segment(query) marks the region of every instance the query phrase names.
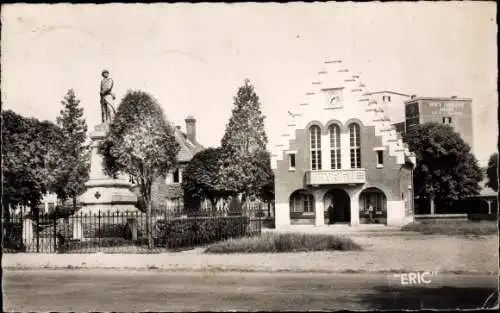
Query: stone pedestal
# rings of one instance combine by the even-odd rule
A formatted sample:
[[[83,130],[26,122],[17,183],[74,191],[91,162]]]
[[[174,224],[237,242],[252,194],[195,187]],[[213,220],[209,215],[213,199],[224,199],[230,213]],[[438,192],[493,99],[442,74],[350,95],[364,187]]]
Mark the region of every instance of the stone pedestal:
[[[30,246],[33,242],[34,236],[32,220],[30,219],[26,219],[23,221],[22,238],[23,242],[26,246]]]
[[[114,179],[106,175],[103,170],[102,157],[98,152],[98,145],[104,139],[109,126],[107,122],[96,126],[94,130],[90,135],[92,141],[91,148],[91,168],[88,182],[86,184],[87,190],[80,197],[80,202],[82,205],[82,214],[95,214],[100,211],[103,212],[115,211],[126,212],[137,211],[135,205],[137,201],[137,197],[130,189],[132,185],[125,176]]]
[[[80,218],[75,218],[73,221],[73,230],[72,239],[77,240],[82,240],[83,238],[83,230],[82,219]]]

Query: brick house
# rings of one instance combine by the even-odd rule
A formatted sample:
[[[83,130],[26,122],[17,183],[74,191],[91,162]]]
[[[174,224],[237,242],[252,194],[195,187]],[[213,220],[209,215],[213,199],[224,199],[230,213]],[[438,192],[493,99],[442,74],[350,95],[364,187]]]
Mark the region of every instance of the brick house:
[[[336,223],[346,223],[353,225],[368,223],[377,223],[391,225],[401,225],[413,221],[413,196],[412,176],[416,158],[408,149],[388,116],[384,112],[384,104],[377,100],[379,94],[370,94],[360,79],[360,75],[352,72],[340,61],[326,61],[317,75],[305,91],[304,99],[288,111],[289,120],[279,142],[273,148],[272,165],[275,175],[275,220],[277,228],[297,224],[307,224],[320,225]]]
[[[153,182],[152,189],[152,209],[162,210],[171,207],[182,208],[183,202],[182,177],[183,171],[195,154],[203,150],[205,148],[196,141],[196,118],[189,116],[185,119],[186,127],[186,132],[182,131],[181,126],[176,126],[174,135],[180,146],[180,149],[177,155],[177,165],[162,177]],[[136,186],[133,191],[139,196],[141,194]]]

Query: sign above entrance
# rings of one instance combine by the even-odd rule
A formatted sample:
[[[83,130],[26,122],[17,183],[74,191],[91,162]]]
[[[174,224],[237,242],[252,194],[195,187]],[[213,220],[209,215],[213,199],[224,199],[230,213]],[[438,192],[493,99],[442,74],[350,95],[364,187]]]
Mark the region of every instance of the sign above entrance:
[[[315,185],[338,184],[362,184],[366,182],[366,170],[362,168],[356,169],[339,169],[331,170],[311,171],[307,171],[305,179],[307,185]]]

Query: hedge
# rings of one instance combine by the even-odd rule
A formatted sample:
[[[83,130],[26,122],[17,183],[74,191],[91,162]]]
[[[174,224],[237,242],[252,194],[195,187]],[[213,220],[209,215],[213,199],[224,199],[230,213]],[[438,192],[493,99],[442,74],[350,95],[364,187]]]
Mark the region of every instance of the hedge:
[[[23,242],[22,234],[23,228],[22,223],[10,222],[4,222],[3,229],[4,234],[3,242],[3,246],[4,252],[25,252],[26,248]]]
[[[226,217],[213,217],[181,218],[161,220],[156,222],[156,244],[163,247],[174,248],[207,244],[226,239],[241,237],[247,235],[247,230],[249,223],[249,218],[242,216],[230,216]]]
[[[472,221],[496,221],[498,218],[496,214],[478,213],[469,213],[467,216],[468,219]]]

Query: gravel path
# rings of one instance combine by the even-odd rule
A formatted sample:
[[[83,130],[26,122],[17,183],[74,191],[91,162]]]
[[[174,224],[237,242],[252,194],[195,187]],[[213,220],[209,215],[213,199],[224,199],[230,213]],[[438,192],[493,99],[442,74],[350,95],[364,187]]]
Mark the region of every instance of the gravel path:
[[[65,268],[69,267],[94,268],[114,268],[155,269],[171,271],[181,270],[198,271],[210,270],[243,271],[352,272],[418,271],[477,273],[498,273],[498,236],[468,237],[405,235],[371,235],[359,233],[351,237],[362,246],[364,251],[296,253],[264,254],[227,254],[223,255],[203,254],[203,247],[188,251],[156,254],[106,254],[102,253],[84,254],[31,254],[27,253],[11,254],[3,254],[3,268]]]

